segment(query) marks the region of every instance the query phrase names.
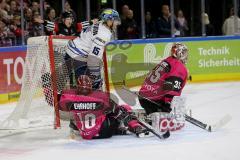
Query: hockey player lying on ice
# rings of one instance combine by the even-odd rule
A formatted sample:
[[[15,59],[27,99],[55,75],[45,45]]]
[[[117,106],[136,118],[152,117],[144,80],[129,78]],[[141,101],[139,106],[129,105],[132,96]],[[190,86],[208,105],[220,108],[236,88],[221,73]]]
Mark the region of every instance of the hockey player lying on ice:
[[[108,138],[115,134],[125,134],[127,129],[131,132],[135,133],[138,136],[147,135],[148,133],[145,128],[144,128],[131,116],[132,112],[131,107],[127,105],[121,106],[118,105],[108,97],[110,95],[99,90],[92,91],[92,80],[86,75],[82,75],[78,78],[77,87],[78,88],[74,89],[64,90],[60,96],[59,105],[60,110],[70,112],[72,116],[70,123],[70,128],[84,139],[93,139]]]

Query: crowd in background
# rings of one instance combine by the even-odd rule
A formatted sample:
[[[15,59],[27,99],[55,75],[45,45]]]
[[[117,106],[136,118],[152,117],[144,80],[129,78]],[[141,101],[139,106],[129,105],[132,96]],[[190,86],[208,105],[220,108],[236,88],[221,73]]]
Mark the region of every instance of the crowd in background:
[[[0,47],[5,46],[22,45],[22,41],[26,41],[30,37],[38,36],[43,35],[48,35],[51,33],[44,26],[44,25],[40,23],[35,19],[42,19],[57,23],[61,22],[61,14],[57,15],[55,10],[49,3],[45,1],[43,5],[43,11],[44,15],[42,18],[40,12],[40,6],[38,1],[24,0],[23,2],[24,24],[24,28],[21,28],[21,9],[20,0],[0,0]],[[66,1],[64,5],[64,12],[69,12],[74,17],[72,18],[76,20],[76,14],[71,8],[70,4]],[[24,38],[23,40],[22,38],[22,34]]]
[[[197,36],[202,36],[202,23],[205,27],[206,36],[215,36],[214,26],[212,25],[207,13],[204,13],[202,16],[201,22],[197,23],[195,27],[196,27],[194,35],[190,35],[189,29],[189,25],[186,19],[182,10],[180,8],[175,15],[171,14],[170,10],[168,5],[161,5],[161,12],[162,12],[161,16],[156,19],[153,19],[149,10],[145,14],[145,26],[146,38],[163,38],[170,37],[174,34],[174,37]],[[123,5],[121,15],[122,24],[119,28],[119,39],[130,39],[142,37],[140,35],[140,26],[134,19],[134,13],[127,5]],[[229,12],[229,16],[224,22],[222,26],[222,35],[235,35],[234,26],[237,21],[237,26],[236,33],[240,33],[240,21],[239,17],[234,16],[234,10],[232,7]],[[173,32],[171,26],[171,16],[173,16],[174,21]],[[235,20],[236,17],[236,22]]]
[[[24,28],[21,28],[21,9],[20,0],[0,0],[0,47],[4,46],[21,45],[30,37],[43,35],[58,34],[52,32],[38,20],[41,19],[49,21],[55,23],[62,23],[63,19],[62,14],[63,13],[57,14],[55,8],[45,1],[43,5],[43,17],[41,17],[40,10],[40,6],[38,1],[26,0],[23,1],[24,24]],[[189,28],[189,24],[186,19],[183,11],[180,8],[175,14],[171,14],[170,10],[168,5],[161,5],[161,17],[153,18],[150,11],[145,11],[145,38],[160,38],[171,37],[171,35],[184,37],[185,36],[202,36],[202,24],[205,24],[206,36],[211,36],[215,35],[214,30],[214,26],[212,25],[207,13],[203,14],[202,22],[199,22],[196,26],[196,31],[194,35],[190,35]],[[119,12],[121,16],[121,24],[118,29],[117,33],[119,39],[135,39],[142,38],[141,32],[140,23],[135,20],[136,15],[134,13],[134,9],[130,9],[128,5],[123,5],[121,10]],[[234,35],[234,24],[238,23],[237,33],[240,33],[240,21],[239,17],[235,17],[233,7],[229,13],[229,17],[225,20],[222,26],[222,35]],[[64,5],[64,12],[71,13],[72,18],[71,27],[78,27],[75,25],[77,22],[77,16],[75,12],[71,9],[70,3],[66,1]],[[175,27],[171,28],[171,16],[173,16],[174,22],[174,26]]]

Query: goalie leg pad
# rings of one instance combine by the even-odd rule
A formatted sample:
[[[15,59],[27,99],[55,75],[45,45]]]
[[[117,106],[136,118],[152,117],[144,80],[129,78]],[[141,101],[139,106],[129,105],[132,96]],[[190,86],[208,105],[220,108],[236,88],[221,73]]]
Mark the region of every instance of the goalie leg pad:
[[[151,114],[150,116],[152,120],[152,125],[155,129],[161,131],[159,132],[164,132],[168,130],[171,131],[176,131],[182,129],[185,125],[185,119],[186,109],[185,104],[186,100],[184,97],[176,96],[172,98],[171,107],[172,111],[170,113],[156,112]]]
[[[187,111],[186,106],[186,98],[181,96],[174,96],[171,102],[172,114],[176,116],[175,117],[176,121],[184,123],[185,121],[185,116],[183,115],[185,115]]]
[[[152,124],[153,128],[161,132],[171,131],[175,131],[180,130],[185,126],[185,123],[177,121],[175,116],[170,113],[171,114],[160,112],[155,112],[150,115],[152,120]]]

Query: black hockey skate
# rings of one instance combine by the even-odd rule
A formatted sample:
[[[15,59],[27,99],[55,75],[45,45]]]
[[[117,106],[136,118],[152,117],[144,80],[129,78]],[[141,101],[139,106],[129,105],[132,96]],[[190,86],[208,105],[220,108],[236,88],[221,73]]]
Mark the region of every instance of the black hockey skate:
[[[139,126],[134,129],[134,133],[135,133],[137,137],[141,138],[145,137],[149,137],[153,135],[145,128],[141,126]]]
[[[73,120],[70,120],[70,122],[69,127],[73,130],[77,130],[78,132],[78,129],[76,125],[74,124]]]
[[[79,131],[77,127],[73,121],[74,120],[70,120],[69,129],[70,127],[70,138],[75,140],[79,140],[82,139],[80,135],[79,136]]]

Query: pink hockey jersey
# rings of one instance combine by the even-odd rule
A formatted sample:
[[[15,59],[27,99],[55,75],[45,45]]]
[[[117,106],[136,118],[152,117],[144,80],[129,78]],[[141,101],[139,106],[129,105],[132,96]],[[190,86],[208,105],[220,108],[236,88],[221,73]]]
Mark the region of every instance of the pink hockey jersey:
[[[180,96],[183,88],[184,88],[187,79],[187,75],[188,73],[186,68],[185,65],[175,58],[171,56],[161,61],[148,75],[145,79],[145,80],[139,92],[139,94],[143,96],[152,100],[157,101],[171,102],[174,95],[175,96]],[[163,85],[164,83],[168,83],[173,85],[173,88],[170,90],[164,90]]]
[[[128,105],[121,105],[121,106],[113,104],[114,103],[110,102],[109,94],[104,92],[99,91],[95,91],[90,94],[86,96],[82,95],[77,95],[77,91],[74,89],[70,89],[72,90],[65,90],[62,94],[59,103],[60,110],[65,111],[70,111],[73,115],[78,129],[83,139],[91,139],[94,137],[98,136],[99,133],[101,129],[101,127],[106,118],[106,115],[110,113],[111,115],[113,111],[117,110],[121,108],[130,113],[132,110],[130,106]],[[128,128],[133,129],[141,125],[135,120],[130,120],[128,123]],[[113,118],[117,118],[118,112],[117,112],[115,116],[113,114]]]
[[[59,104],[61,110],[65,111],[69,111],[74,114],[73,115],[76,122],[77,127],[79,130],[81,136],[85,139],[91,139],[95,136],[97,136],[101,128],[102,123],[103,123],[106,118],[106,112],[110,109],[109,98],[109,94],[103,92],[95,91],[90,94],[86,96],[82,95],[78,95],[76,94],[76,90],[72,89],[73,90],[68,90],[63,92],[61,96]]]

